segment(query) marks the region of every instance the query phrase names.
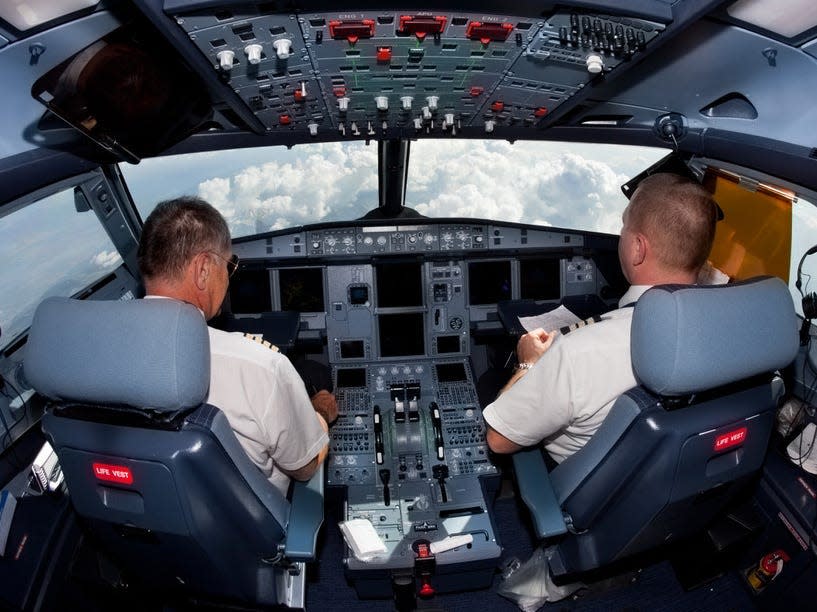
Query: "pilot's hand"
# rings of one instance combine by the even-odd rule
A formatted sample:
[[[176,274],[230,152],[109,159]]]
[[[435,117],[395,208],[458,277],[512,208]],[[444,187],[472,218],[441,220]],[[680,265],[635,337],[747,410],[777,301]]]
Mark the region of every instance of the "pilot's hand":
[[[549,333],[540,328],[536,329],[521,336],[518,342],[517,349],[517,358],[519,363],[535,363],[548,349],[558,333],[554,331]]]
[[[337,419],[338,413],[338,409],[335,395],[326,390],[320,390],[311,397],[311,402],[315,411],[329,424],[333,423]]]

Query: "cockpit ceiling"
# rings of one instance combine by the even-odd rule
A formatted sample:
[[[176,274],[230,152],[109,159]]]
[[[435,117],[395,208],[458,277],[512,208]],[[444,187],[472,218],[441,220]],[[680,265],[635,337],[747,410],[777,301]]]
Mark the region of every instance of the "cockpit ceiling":
[[[326,141],[446,138],[554,139],[637,144],[675,148],[684,153],[718,158],[725,151],[725,161],[768,170],[745,145],[759,151],[775,149],[811,164],[817,108],[810,102],[817,87],[817,33],[810,29],[791,39],[740,20],[720,0],[600,0],[558,4],[521,1],[508,5],[489,0],[478,13],[463,3],[427,4],[409,3],[409,8],[367,8],[344,11],[324,2],[248,3],[229,0],[134,0],[99,4],[78,14],[75,21],[47,24],[32,32],[1,30],[10,43],[0,49],[0,70],[19,86],[0,91],[0,104],[19,111],[20,120],[0,128],[0,144],[7,157],[36,148],[65,151],[96,162],[199,150]],[[162,45],[143,45],[154,66],[177,65],[189,73],[203,102],[192,116],[176,117],[162,111],[174,137],[161,138],[144,129],[140,137],[156,146],[130,157],[111,148],[105,156],[87,152],[97,146],[82,140],[57,119],[43,120],[43,107],[31,98],[32,88],[51,69],[80,55],[104,37],[115,37],[119,30],[131,32],[135,42],[160,38]],[[114,142],[128,150],[123,134],[97,131],[97,142]],[[810,170],[781,177],[796,181]]]

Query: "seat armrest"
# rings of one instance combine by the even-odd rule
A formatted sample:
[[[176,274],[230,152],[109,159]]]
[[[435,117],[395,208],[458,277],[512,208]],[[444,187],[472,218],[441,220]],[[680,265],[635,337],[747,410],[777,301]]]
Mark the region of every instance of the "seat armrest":
[[[309,481],[294,481],[293,486],[285,546],[285,557],[292,561],[308,561],[315,558],[317,536],[324,519],[324,464],[321,464]]]
[[[542,539],[566,533],[567,529],[562,512],[553,489],[541,450],[538,446],[515,453],[512,457],[517,482],[522,499],[528,507],[532,517],[537,536]]]

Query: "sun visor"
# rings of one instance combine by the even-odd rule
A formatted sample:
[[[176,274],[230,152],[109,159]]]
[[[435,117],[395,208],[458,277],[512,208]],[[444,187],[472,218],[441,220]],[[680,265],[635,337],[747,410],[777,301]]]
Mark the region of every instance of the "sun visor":
[[[211,115],[211,105],[203,87],[158,37],[150,43],[145,40],[145,31],[136,32],[134,26],[126,26],[87,47],[51,70],[35,82],[32,88],[32,96],[50,109],[38,126],[41,131],[48,131],[49,114],[55,115],[89,138],[104,150],[98,162],[112,158],[137,163],[142,157],[155,155],[188,136]]]

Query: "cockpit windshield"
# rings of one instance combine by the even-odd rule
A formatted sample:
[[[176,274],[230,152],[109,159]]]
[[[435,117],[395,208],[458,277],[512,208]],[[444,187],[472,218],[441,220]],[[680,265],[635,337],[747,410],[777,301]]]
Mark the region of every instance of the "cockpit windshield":
[[[465,217],[528,223],[617,234],[626,200],[619,186],[665,155],[664,149],[616,145],[596,145],[554,142],[533,142],[426,140],[411,143],[405,205],[428,217]],[[159,201],[183,194],[199,195],[215,205],[227,219],[234,238],[324,221],[347,221],[361,218],[378,204],[377,145],[358,142],[301,145],[290,149],[272,147],[189,154],[143,160],[139,165],[120,165],[143,219]]]

